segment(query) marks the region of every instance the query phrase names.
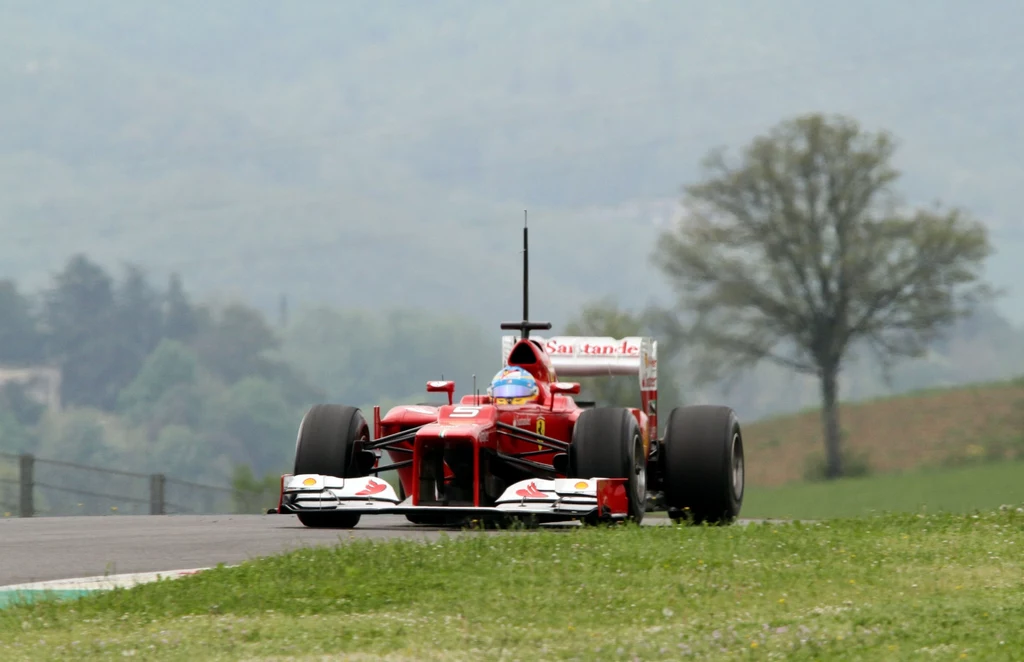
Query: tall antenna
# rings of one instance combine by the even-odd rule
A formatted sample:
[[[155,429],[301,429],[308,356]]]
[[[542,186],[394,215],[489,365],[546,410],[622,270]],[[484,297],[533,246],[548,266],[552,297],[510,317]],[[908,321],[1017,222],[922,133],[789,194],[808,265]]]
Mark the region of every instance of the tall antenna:
[[[552,328],[551,322],[529,322],[529,274],[528,251],[528,219],[527,210],[524,210],[523,245],[523,314],[521,322],[503,322],[500,327],[504,330],[520,330],[522,339],[528,339],[530,330],[548,330]]]
[[[529,320],[529,277],[528,254],[528,227],[527,210],[524,210],[523,245],[523,311],[522,320],[525,322]],[[529,334],[529,330],[524,323],[523,329],[523,338],[528,338]]]

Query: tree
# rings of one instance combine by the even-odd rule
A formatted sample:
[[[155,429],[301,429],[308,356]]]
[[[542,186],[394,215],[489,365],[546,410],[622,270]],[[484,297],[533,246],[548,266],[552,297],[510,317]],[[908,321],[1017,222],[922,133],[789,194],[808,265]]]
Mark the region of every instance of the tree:
[[[83,255],[74,255],[68,262],[64,270],[55,276],[53,285],[45,296],[44,319],[47,335],[47,353],[62,369],[62,402],[74,405],[94,406],[109,409],[114,405],[119,387],[111,378],[118,352],[118,339],[115,331],[116,311],[112,279],[102,268]]]
[[[125,264],[125,274],[116,294],[116,324],[113,331],[119,340],[116,362],[111,371],[112,385],[118,392],[133,380],[146,359],[159,343],[163,335],[164,325],[160,294],[149,283],[145,273],[139,266]]]
[[[10,280],[2,280],[0,284],[0,365],[23,366],[37,364],[43,357],[42,337],[39,331],[30,301],[19,292],[16,283]]]
[[[194,343],[197,353],[208,368],[231,385],[244,377],[265,374],[269,366],[265,353],[278,348],[280,342],[260,312],[243,304],[231,303],[224,308],[217,319],[210,319],[203,323]]]
[[[12,380],[0,386],[0,409],[13,414],[20,424],[26,426],[35,426],[47,409],[46,405],[41,403],[28,392],[26,385]]]
[[[248,465],[240,464],[235,467],[232,477],[233,503],[235,513],[265,513],[268,504],[275,505],[279,487],[280,475],[273,473],[267,474],[261,479],[257,479]]]
[[[444,378],[456,380],[460,393],[471,393],[472,377],[476,373],[478,388],[484,389],[491,376],[501,368],[500,344],[486,337],[472,321],[456,316],[411,310],[375,312],[357,309],[342,310],[322,306],[307,310],[297,316],[285,332],[282,356],[333,401],[354,404],[372,402],[408,402],[410,392],[414,402],[430,400],[424,389],[426,380]]]
[[[302,413],[289,405],[279,387],[261,378],[255,377],[246,377],[233,385],[226,391],[215,415],[218,430],[235,442],[221,447],[234,463],[245,463],[261,474],[270,471],[282,473],[287,469],[295,448],[295,435]]]
[[[147,425],[150,438],[155,439],[164,426],[171,425],[198,427],[203,413],[204,393],[199,383],[200,369],[198,360],[191,350],[177,340],[164,339],[147,358],[131,383],[120,392],[118,400],[119,410],[128,420],[137,425]]]
[[[570,335],[591,336],[606,336],[616,338],[633,336],[656,335],[651,329],[656,318],[650,313],[636,314],[620,309],[611,299],[603,299],[586,304],[566,325],[566,333]],[[587,395],[600,405],[634,407],[640,404],[640,391],[638,378],[620,376],[580,378],[581,394]],[[671,369],[667,367],[674,352],[671,344],[659,340],[658,353],[658,372],[659,402],[669,403],[669,408],[681,404],[678,386],[673,377]]]
[[[186,426],[171,424],[162,428],[149,453],[149,464],[146,470],[162,473],[169,477],[184,478],[195,483],[223,484],[229,476],[218,466],[227,463],[219,461],[220,450],[209,443],[203,436]],[[189,490],[191,498],[179,494],[176,498],[193,503],[207,495],[201,490]]]
[[[165,296],[164,317],[164,337],[185,342],[190,341],[195,335],[198,329],[199,321],[196,311],[189,301],[182,284],[181,278],[177,273],[173,273],[169,278],[168,288]]]
[[[684,220],[661,237],[653,256],[680,296],[678,309],[689,343],[702,351],[700,375],[706,379],[766,360],[819,377],[828,478],[843,474],[838,409],[838,376],[853,346],[871,348],[886,370],[896,358],[919,356],[942,330],[991,294],[979,273],[991,250],[986,229],[959,210],[906,209],[891,188],[900,175],[889,163],[896,147],[888,133],[866,133],[850,118],[810,115],[783,122],[748,145],[737,163],[730,163],[722,150],[713,151],[704,162],[705,180],[684,189]]]
[[[0,453],[15,454],[30,452],[35,444],[35,434],[18,420],[16,413],[7,407],[0,407]]]

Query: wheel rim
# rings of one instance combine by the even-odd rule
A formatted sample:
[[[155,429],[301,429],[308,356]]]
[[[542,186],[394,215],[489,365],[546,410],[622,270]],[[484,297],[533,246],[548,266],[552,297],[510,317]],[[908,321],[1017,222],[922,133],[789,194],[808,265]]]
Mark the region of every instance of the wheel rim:
[[[642,439],[638,435],[634,437],[634,459],[633,463],[634,483],[636,487],[635,494],[638,503],[643,504],[646,497],[646,466]]]
[[[732,440],[732,470],[731,474],[732,478],[732,488],[734,497],[738,502],[743,496],[745,479],[744,472],[744,464],[743,449],[741,439],[739,433],[734,433]]]

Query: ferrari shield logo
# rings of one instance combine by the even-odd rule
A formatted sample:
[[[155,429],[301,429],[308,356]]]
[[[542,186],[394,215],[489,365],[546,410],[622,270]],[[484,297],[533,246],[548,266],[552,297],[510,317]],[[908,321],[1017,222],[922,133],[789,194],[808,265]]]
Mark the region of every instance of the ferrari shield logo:
[[[536,420],[536,426],[535,430],[537,434],[541,435],[545,435],[546,430],[546,426],[545,419],[541,417]],[[540,444],[538,444],[538,450],[542,450],[544,447]]]

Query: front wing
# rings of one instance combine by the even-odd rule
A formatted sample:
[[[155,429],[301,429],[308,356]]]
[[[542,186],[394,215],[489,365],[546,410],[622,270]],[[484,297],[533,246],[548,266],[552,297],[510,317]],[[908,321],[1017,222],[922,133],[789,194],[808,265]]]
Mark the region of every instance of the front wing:
[[[600,519],[624,519],[628,513],[627,478],[608,478],[530,479],[518,482],[507,488],[492,507],[458,506],[415,506],[410,496],[402,501],[388,482],[372,476],[345,478],[313,474],[282,476],[278,513],[341,511],[365,514],[393,514],[438,513],[464,514],[470,517],[490,515],[520,517],[551,521],[567,520],[595,516]]]

